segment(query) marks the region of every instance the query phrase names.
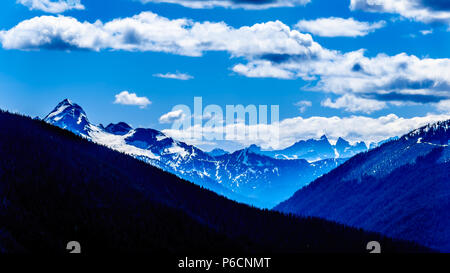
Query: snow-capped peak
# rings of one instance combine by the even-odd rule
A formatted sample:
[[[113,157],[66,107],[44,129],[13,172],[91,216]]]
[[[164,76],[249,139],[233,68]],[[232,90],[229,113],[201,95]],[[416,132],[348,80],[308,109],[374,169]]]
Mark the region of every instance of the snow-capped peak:
[[[82,108],[77,104],[72,103],[69,99],[65,99],[56,106],[53,111],[48,114],[44,119],[44,121],[62,128],[67,129],[76,133],[80,135],[87,136],[87,132],[91,125],[88,120],[86,114]]]
[[[61,115],[66,109],[73,105],[70,100],[66,99],[65,99],[58,104],[53,111],[48,114],[44,119],[46,121],[47,121]]]

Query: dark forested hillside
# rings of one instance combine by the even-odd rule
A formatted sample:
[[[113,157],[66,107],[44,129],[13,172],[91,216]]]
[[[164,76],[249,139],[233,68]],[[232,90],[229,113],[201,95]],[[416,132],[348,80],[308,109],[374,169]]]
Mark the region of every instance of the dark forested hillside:
[[[62,129],[26,117],[0,112],[0,252],[64,253],[68,241],[76,240],[82,244],[84,253],[126,252],[150,252],[155,251],[177,253],[195,252],[208,253],[249,253],[266,252],[279,253],[335,251],[365,252],[365,246],[368,241],[379,240],[383,246],[383,251],[427,251],[413,244],[388,239],[381,236],[314,218],[300,218],[285,216],[277,212],[263,211],[233,202],[128,156],[90,142]]]
[[[415,241],[423,245],[446,252],[450,252],[450,149],[447,144],[450,137],[450,120],[423,127],[412,132],[399,139],[385,144],[367,153],[359,154],[337,168],[297,192],[293,197],[277,206],[275,210],[306,216],[314,216],[381,233],[391,237]]]

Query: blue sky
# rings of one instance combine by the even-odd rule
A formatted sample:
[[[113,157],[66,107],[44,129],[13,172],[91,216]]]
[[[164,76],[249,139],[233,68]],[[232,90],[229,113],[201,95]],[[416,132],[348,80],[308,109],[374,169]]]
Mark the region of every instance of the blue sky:
[[[125,121],[135,126],[150,127],[162,130],[170,128],[170,124],[161,124],[158,119],[178,104],[192,105],[194,96],[202,96],[204,104],[280,105],[280,119],[287,122],[301,118],[302,126],[314,125],[314,132],[294,128],[286,134],[282,147],[298,140],[327,132],[333,139],[340,135],[355,140],[373,141],[406,131],[425,122],[442,119],[450,112],[450,9],[446,0],[403,0],[405,9],[398,7],[389,0],[379,0],[378,5],[370,6],[371,1],[357,0],[319,0],[303,1],[287,0],[259,1],[248,1],[244,6],[238,1],[194,1],[170,0],[156,1],[120,0],[100,1],[90,0],[62,1],[36,0],[7,0],[0,3],[0,108],[43,118],[61,99],[68,98],[83,106],[92,122],[107,124],[111,122]],[[355,133],[351,127],[346,130],[331,129],[329,119],[367,118],[376,126],[386,126],[380,130]],[[145,105],[122,105],[114,102],[115,96],[125,90],[152,102]],[[184,74],[188,79],[182,80],[154,76],[168,74]],[[187,18],[190,23],[178,24],[176,19]],[[311,119],[319,117],[327,121],[319,124]],[[167,34],[181,29],[188,31],[174,35]],[[194,31],[193,24],[198,24],[202,28]],[[114,25],[106,25],[113,20],[119,21]],[[197,6],[193,8],[188,4],[196,2]],[[244,32],[246,27],[252,28],[251,32]],[[120,34],[115,37],[111,28]],[[333,123],[334,128],[344,127]]]

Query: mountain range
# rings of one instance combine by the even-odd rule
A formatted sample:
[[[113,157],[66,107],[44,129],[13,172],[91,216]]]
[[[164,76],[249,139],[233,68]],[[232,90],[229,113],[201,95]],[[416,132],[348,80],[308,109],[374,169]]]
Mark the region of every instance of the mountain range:
[[[279,159],[279,150],[270,155],[255,145],[232,153],[216,150],[208,153],[191,145],[175,140],[159,131],[145,128],[134,128],[123,122],[106,126],[90,123],[84,110],[76,104],[64,99],[43,121],[0,112],[0,159],[0,221],[5,224],[0,227],[0,251],[29,251],[62,249],[63,239],[78,237],[91,244],[91,251],[105,245],[107,249],[127,249],[126,242],[137,251],[157,250],[174,251],[193,250],[286,251],[359,251],[363,240],[374,238],[382,243],[384,251],[428,251],[419,245],[445,252],[450,252],[450,120],[427,125],[398,138],[392,138],[368,149],[361,144],[351,145],[341,138],[332,146],[325,136],[315,140],[301,141],[283,151],[285,156],[332,157],[315,161],[304,159]],[[272,211],[255,209],[226,199],[182,180],[182,178],[234,200],[262,207],[269,207],[282,200]],[[354,154],[359,149],[363,150],[349,159],[342,156]],[[130,222],[137,224],[130,232]],[[382,234],[396,240],[387,239],[376,234]],[[406,243],[401,240],[413,241],[418,245]],[[149,234],[137,237],[140,232]]]
[[[106,126],[90,123],[84,110],[78,105],[67,99],[58,104],[43,120],[48,123],[73,132],[96,143],[104,145],[110,148],[133,156],[145,162],[223,195],[231,199],[263,208],[270,208],[291,196],[295,191],[344,162],[347,159],[336,155],[336,150],[343,155],[349,156],[360,150],[368,150],[365,145],[352,146],[343,139],[338,140],[337,146],[332,146],[324,135],[321,139],[301,142],[285,150],[286,156],[281,156],[276,152],[271,153],[264,151],[253,145],[247,148],[230,153],[221,150],[217,150],[207,153],[196,147],[174,139],[157,130],[144,128],[134,128],[123,122]],[[313,157],[320,160],[308,162]],[[294,153],[297,158],[286,160],[288,158],[294,158]],[[303,154],[307,159],[301,158]]]
[[[378,234],[348,227],[321,219],[287,216],[274,211],[258,209],[234,202],[130,156],[115,151],[66,130],[61,129],[42,121],[0,111],[0,253],[67,254],[66,246],[69,241],[78,241],[81,245],[82,255],[136,254],[143,253],[168,257],[175,255],[222,255],[232,253],[239,256],[260,255],[313,252],[367,252],[366,245],[368,241],[379,241],[384,252],[427,252],[431,250],[409,242],[393,240]],[[76,119],[73,125],[69,115],[76,114],[79,108],[68,111],[68,116],[54,115],[62,126],[74,125],[82,135],[90,131],[104,135],[104,130],[98,132],[87,123],[87,119]],[[133,137],[123,123],[108,128],[114,138],[118,135]],[[161,138],[157,132],[145,130],[143,134]]]
[[[282,150],[276,150],[266,151],[255,145],[251,145],[250,149],[255,153],[272,157],[278,159],[304,159],[310,162],[314,162],[325,159],[349,158],[361,152],[365,152],[369,149],[364,142],[359,142],[352,145],[347,141],[340,137],[337,141],[335,145],[331,144],[327,137],[324,135],[318,139],[314,139],[302,140]],[[375,147],[373,143],[371,147]]]
[[[450,120],[423,126],[397,139],[393,139],[370,151],[356,155],[329,173],[321,177],[298,191],[289,199],[274,208],[278,211],[305,216],[314,216],[342,223],[367,230],[379,232],[391,237],[415,241],[431,248],[446,252],[450,252]]]

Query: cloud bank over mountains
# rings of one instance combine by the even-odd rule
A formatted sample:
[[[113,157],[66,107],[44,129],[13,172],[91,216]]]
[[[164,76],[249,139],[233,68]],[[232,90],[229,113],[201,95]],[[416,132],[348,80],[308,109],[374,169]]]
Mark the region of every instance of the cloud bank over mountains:
[[[292,145],[298,141],[313,138],[320,138],[323,134],[335,142],[340,136],[351,142],[355,142],[363,140],[368,144],[371,142],[378,142],[396,136],[400,136],[414,129],[430,123],[449,119],[450,115],[429,115],[421,117],[403,118],[394,114],[391,114],[375,118],[362,116],[339,117],[335,116],[331,117],[325,117],[315,116],[307,118],[299,117],[285,119],[273,124],[247,125],[243,123],[227,124],[220,126],[205,126],[195,125],[185,129],[169,129],[163,130],[164,133],[174,138],[205,149],[216,147],[220,141],[193,138],[195,132],[203,132],[203,135],[218,135],[218,133],[234,132],[236,130],[239,132],[246,132],[245,137],[241,138],[228,138],[224,137],[224,141],[233,142],[235,147],[246,147],[252,144],[256,144],[265,149],[282,149]],[[183,111],[174,111],[162,116],[160,120],[167,121],[172,121],[183,117]],[[249,132],[258,132],[258,134],[252,134]]]

